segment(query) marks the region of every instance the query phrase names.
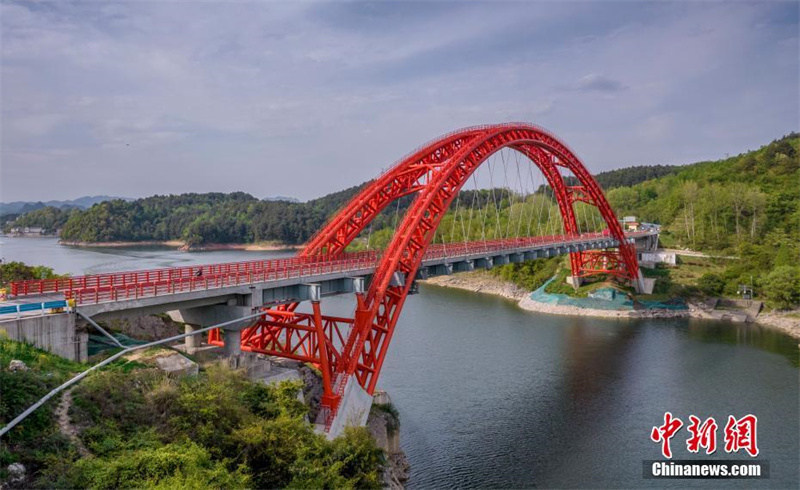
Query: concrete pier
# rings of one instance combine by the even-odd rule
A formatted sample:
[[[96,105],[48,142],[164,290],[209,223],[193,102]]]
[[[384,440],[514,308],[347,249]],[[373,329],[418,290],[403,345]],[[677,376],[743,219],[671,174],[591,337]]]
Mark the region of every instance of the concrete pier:
[[[237,329],[223,329],[224,351],[225,356],[230,357],[235,356],[241,353],[241,330]]]
[[[185,348],[187,354],[194,354],[201,347],[202,343],[202,335],[193,335],[185,338]],[[184,333],[189,334],[194,332],[200,329],[200,327],[188,324],[185,324],[185,328]]]

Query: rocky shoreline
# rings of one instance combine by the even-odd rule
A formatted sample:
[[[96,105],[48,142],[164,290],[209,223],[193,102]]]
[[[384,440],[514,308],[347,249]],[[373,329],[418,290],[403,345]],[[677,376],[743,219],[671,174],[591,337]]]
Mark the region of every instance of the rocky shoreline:
[[[421,282],[432,285],[459,289],[500,296],[517,301],[519,307],[528,311],[556,315],[596,317],[601,318],[683,318],[714,319],[702,304],[687,301],[688,310],[605,310],[563,305],[548,304],[532,300],[528,291],[485,272],[480,271],[431,278]],[[754,322],[762,326],[780,331],[800,340],[800,314],[796,312],[781,313],[777,312],[761,313]]]
[[[500,296],[505,298],[519,301],[527,297],[529,292],[510,282],[502,280],[486,272],[480,271],[438,276],[419,281],[419,282],[427,284],[464,290]]]

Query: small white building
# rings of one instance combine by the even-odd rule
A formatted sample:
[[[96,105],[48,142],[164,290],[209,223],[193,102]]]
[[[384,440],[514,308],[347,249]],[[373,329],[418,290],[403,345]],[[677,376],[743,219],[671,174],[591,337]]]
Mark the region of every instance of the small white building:
[[[659,263],[667,264],[672,266],[676,266],[676,253],[662,250],[655,250],[657,251],[645,252],[639,252],[639,261],[642,266],[652,268]]]
[[[622,225],[625,231],[637,231],[639,227],[639,223],[636,216],[625,216],[622,220]]]

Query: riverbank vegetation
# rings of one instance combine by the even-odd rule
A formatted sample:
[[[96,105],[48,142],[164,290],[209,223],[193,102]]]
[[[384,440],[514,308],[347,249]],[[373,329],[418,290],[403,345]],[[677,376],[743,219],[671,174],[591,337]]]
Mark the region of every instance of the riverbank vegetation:
[[[3,226],[3,232],[8,233],[16,228],[20,229],[31,228],[40,228],[42,234],[49,235],[56,234],[66,223],[71,215],[80,211],[76,208],[60,208],[50,206],[27,212],[18,216],[14,216],[14,221],[8,220]]]
[[[5,287],[11,282],[15,281],[37,279],[48,279],[62,277],[54,272],[52,268],[44,266],[31,266],[21,262],[13,261],[0,263],[0,288]]]
[[[384,456],[365,428],[347,430],[344,435],[332,441],[314,432],[305,417],[308,407],[297,399],[298,382],[285,382],[276,386],[250,382],[242,373],[213,364],[196,376],[174,378],[144,364],[119,362],[89,376],[73,389],[67,421],[57,419],[58,396],[0,440],[0,482],[8,477],[7,465],[20,462],[26,468],[26,478],[18,487],[59,488],[285,488],[379,488]],[[4,395],[0,401],[0,425],[5,423],[36,400],[85,366],[67,361],[24,344],[0,339],[0,386]],[[30,369],[11,372],[8,368],[11,359],[23,360]],[[77,440],[70,437],[70,430],[74,430]]]

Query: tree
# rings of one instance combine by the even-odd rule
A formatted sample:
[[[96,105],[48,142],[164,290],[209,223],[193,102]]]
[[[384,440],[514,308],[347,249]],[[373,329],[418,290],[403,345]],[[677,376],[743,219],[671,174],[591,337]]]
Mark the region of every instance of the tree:
[[[0,264],[0,287],[5,286],[11,282],[16,281],[36,279],[46,279],[62,277],[54,273],[53,269],[45,266],[29,266],[22,262],[13,261]]]
[[[697,198],[699,188],[697,183],[693,181],[686,181],[681,187],[681,192],[683,200],[683,209],[684,223],[687,235],[687,238],[694,246],[695,242],[696,231],[695,222],[695,205]]]
[[[774,303],[778,308],[790,308],[800,303],[800,267],[796,266],[778,266],[764,278],[762,286],[763,291],[766,297]]]

